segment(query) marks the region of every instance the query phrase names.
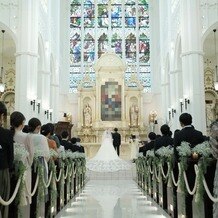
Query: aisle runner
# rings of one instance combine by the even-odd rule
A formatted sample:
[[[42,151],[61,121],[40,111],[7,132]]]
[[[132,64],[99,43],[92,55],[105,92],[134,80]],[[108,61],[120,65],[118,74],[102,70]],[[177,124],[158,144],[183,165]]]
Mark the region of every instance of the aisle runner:
[[[138,188],[136,182],[134,181],[135,175],[135,170],[131,171],[122,171],[111,173],[99,173],[87,172],[88,177],[90,179],[86,185],[83,191],[65,207],[57,217],[70,218],[72,217],[77,218],[162,218],[169,217],[161,208],[148,197],[144,196],[142,192]]]

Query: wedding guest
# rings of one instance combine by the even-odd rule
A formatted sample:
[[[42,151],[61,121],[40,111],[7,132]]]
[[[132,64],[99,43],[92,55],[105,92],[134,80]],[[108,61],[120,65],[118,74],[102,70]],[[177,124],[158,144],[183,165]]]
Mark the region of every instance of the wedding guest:
[[[192,124],[192,118],[191,114],[185,113],[184,113],[180,115],[179,119],[182,129],[175,134],[174,139],[174,151],[175,157],[174,172],[177,178],[178,171],[177,167],[178,157],[178,153],[176,149],[179,145],[180,146],[183,141],[186,142],[190,143],[190,147],[192,148],[201,143],[204,141],[204,137],[201,131],[195,130],[194,126]],[[188,167],[186,172],[188,181],[191,189],[193,189],[194,185],[195,179],[194,162],[190,162],[189,164],[188,162]],[[193,196],[188,194],[187,193],[185,202],[186,208],[186,214],[189,218],[193,218],[192,203]]]
[[[45,170],[44,173],[44,178],[46,182],[48,179],[48,166],[47,161],[49,161],[50,155],[48,143],[46,137],[40,134],[41,124],[40,120],[37,118],[31,118],[28,123],[31,142],[34,146],[35,152],[37,156],[39,161],[43,166]],[[31,212],[30,217],[36,217],[35,211],[36,211],[37,198],[35,197],[38,195],[35,195],[32,200],[31,208]],[[32,177],[33,185],[36,181],[36,173],[34,173]],[[45,201],[46,202],[47,200],[47,192],[46,190]],[[41,214],[40,214],[41,216],[43,215]]]
[[[24,125],[23,130],[22,128],[22,132],[27,133],[29,133],[29,126],[28,125]]]
[[[173,137],[175,137],[175,134],[181,130],[177,129],[174,131]]]
[[[145,144],[143,144],[145,145],[139,148],[139,152],[143,152],[143,156],[146,156],[147,151],[150,150],[154,149],[155,140],[156,138],[156,134],[154,132],[150,132],[148,135],[149,142]]]
[[[49,139],[54,140],[56,143],[58,149],[60,146],[60,141],[58,137],[57,136],[56,134],[55,136],[54,128],[55,128],[54,124],[50,123],[47,123],[49,126],[51,130],[50,134]]]
[[[65,150],[69,150],[67,149],[71,146],[71,142],[69,142],[69,133],[67,131],[63,131],[61,134],[62,140],[61,141],[61,145],[64,146]]]
[[[8,130],[3,128],[2,126],[4,121],[4,117],[7,116],[7,110],[5,104],[2,102],[0,102],[0,161],[0,196],[1,196],[3,200],[7,201],[9,199],[10,191],[10,179],[9,170],[12,169],[13,165],[14,156],[13,145],[13,137],[12,132]],[[9,217],[8,216],[8,206],[4,206],[0,203],[0,217],[5,218]]]
[[[173,140],[170,135],[172,135],[169,126],[167,124],[163,124],[165,125],[162,125],[160,129],[162,136],[158,138],[156,138],[154,145],[154,149],[155,151],[162,147],[162,146],[167,147],[169,145],[173,145]]]
[[[180,124],[182,128],[183,129],[175,133],[174,140],[174,147],[180,146],[182,141],[184,141],[190,143],[191,148],[196,147],[194,146],[201,143],[205,140],[204,139],[202,132],[195,130],[194,126],[192,124],[192,117],[191,115],[187,113],[182,113],[179,118]]]
[[[172,132],[171,133],[170,128],[167,124],[163,124],[160,129],[162,136],[156,139],[154,143],[154,148],[155,154],[157,157],[156,151],[162,147],[166,147],[170,145],[172,146],[173,144],[173,139],[171,138]],[[167,209],[167,185],[163,179],[162,185],[163,201],[163,208],[166,209]],[[165,173],[167,172],[168,168],[166,163],[163,165],[163,169]]]
[[[33,162],[34,152],[34,146],[31,141],[30,138],[29,134],[22,132],[23,126],[24,128],[25,119],[24,115],[20,112],[16,111],[12,113],[10,117],[10,121],[11,129],[13,133],[13,138],[16,143],[20,144],[20,146],[24,147],[28,153],[28,155],[25,160],[23,160],[24,163],[26,167],[26,170],[24,178],[25,182],[25,192],[23,192],[24,195],[22,199],[23,199],[22,203],[24,204],[20,206],[24,206],[32,204],[31,203],[32,196],[29,194],[31,190],[31,178],[32,174],[31,171],[31,167]]]
[[[42,135],[44,135],[47,139],[49,148],[52,149],[54,149],[57,153],[57,145],[55,141],[51,139],[50,138],[51,133],[51,129],[49,124],[46,124],[41,127],[41,131],[40,131]]]
[[[77,143],[76,143],[79,148],[80,146],[80,151],[81,153],[85,153],[85,149],[84,148],[81,144],[81,139],[79,138],[77,138]]]
[[[81,152],[81,148],[77,145],[77,138],[74,137],[70,139],[71,145],[67,148],[73,152]]]

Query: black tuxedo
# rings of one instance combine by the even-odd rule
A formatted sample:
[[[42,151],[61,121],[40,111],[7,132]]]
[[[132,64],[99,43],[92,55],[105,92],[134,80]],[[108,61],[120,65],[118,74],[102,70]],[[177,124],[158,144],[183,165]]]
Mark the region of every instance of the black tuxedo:
[[[113,143],[114,147],[117,152],[118,156],[119,156],[120,151],[119,148],[120,150],[121,139],[121,135],[117,132],[113,133],[112,132]]]
[[[68,150],[68,147],[72,144],[67,140],[63,140],[62,138],[61,143],[61,145],[64,146],[65,150]]]
[[[193,126],[189,126],[191,127],[185,127],[181,130],[175,134],[174,139],[174,147],[180,146],[182,141],[189,142],[191,146],[191,148],[195,147],[195,145],[202,143],[205,139],[201,131],[195,130]]]
[[[78,152],[82,153],[82,148],[77,145],[76,143],[74,144],[70,143],[69,147],[67,148],[69,149],[73,152]]]
[[[169,145],[173,145],[173,140],[170,136],[166,135],[165,135],[161,136],[162,137],[156,139],[155,141],[154,148],[155,151],[164,146],[165,147],[167,147]]]
[[[190,147],[192,148],[196,146],[198,144],[202,143],[205,139],[203,135],[200,131],[195,130],[193,126],[187,126],[189,127],[185,127],[181,130],[175,134],[174,139],[174,146],[175,162],[174,173],[178,178],[178,169],[177,165],[178,159],[178,153],[176,149],[177,146],[180,146],[183,141],[190,143]],[[188,182],[191,190],[193,189],[196,175],[195,177],[194,164],[197,163],[191,160],[189,161],[188,162],[188,167],[186,171]],[[186,214],[188,218],[192,218],[192,202],[193,196],[188,194],[187,193],[185,201],[186,207]]]
[[[11,131],[0,127],[0,162],[0,170],[11,168],[12,168],[14,159],[13,141],[13,136]]]

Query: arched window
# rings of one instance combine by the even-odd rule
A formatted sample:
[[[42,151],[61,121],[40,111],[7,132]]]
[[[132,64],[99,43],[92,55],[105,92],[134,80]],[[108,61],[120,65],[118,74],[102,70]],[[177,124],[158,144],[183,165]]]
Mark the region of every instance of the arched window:
[[[91,78],[95,81],[95,75],[91,65],[107,51],[113,51],[123,59],[127,63],[126,78],[126,82],[130,78],[132,73],[136,73],[144,88],[144,92],[149,92],[151,88],[150,69],[150,46],[149,23],[149,5],[147,0],[115,0],[71,0],[70,33],[70,58],[71,62],[70,69],[70,92],[76,92],[78,85],[87,72],[90,74]]]

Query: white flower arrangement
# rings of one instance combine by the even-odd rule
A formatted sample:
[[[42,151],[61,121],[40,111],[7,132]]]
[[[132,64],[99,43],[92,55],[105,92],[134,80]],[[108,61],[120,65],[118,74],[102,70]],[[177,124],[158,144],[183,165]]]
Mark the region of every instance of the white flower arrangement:
[[[74,159],[81,158],[85,158],[85,154],[83,153],[76,152],[72,152],[68,150],[65,152],[66,158]]]
[[[144,157],[142,152],[139,153],[138,152],[136,156],[139,157]]]
[[[22,161],[24,164],[25,160],[29,154],[29,152],[25,149],[24,145],[20,144],[15,142],[13,145],[14,145],[14,161]]]
[[[168,147],[162,147],[157,150],[156,153],[158,155],[161,157],[165,157],[168,158],[172,157],[172,156],[174,152],[172,147],[170,146],[166,146]]]
[[[45,152],[41,149],[40,149],[37,147],[35,147],[34,156],[34,158],[43,157],[45,156]]]
[[[206,141],[202,143],[195,146],[192,150],[192,152],[194,152],[198,154],[199,154],[204,157],[208,157],[212,155],[212,150],[208,141]]]
[[[59,158],[64,159],[66,159],[66,151],[65,150],[61,150],[60,152],[59,150]]]
[[[146,157],[155,157],[154,150],[148,150],[146,154]]]
[[[50,155],[52,157],[56,158],[60,155],[53,149],[49,149]]]
[[[181,142],[181,145],[176,148],[179,154],[179,156],[186,157],[191,155],[192,151],[191,150],[190,143],[186,142],[182,141],[184,142]]]

